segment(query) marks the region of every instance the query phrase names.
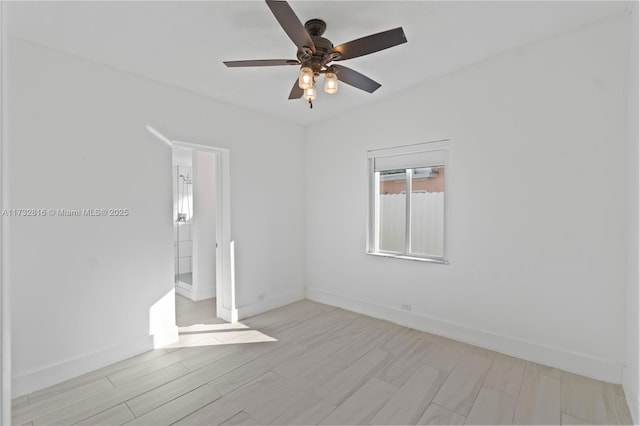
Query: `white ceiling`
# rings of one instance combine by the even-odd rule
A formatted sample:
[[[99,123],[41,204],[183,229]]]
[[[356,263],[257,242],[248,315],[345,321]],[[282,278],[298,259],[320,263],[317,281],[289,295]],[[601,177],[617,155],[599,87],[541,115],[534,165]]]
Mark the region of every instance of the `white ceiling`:
[[[291,1],[290,5],[303,23],[312,17],[324,19],[328,26],[324,35],[336,45],[364,36],[400,26],[404,28],[408,43],[363,57],[340,62],[380,82],[383,86],[372,95],[343,84],[335,96],[320,92],[311,111],[303,100],[289,101],[287,97],[297,74],[296,67],[227,68],[221,62],[225,60],[263,59],[295,59],[296,49],[263,1],[59,2],[10,2],[7,11],[9,33],[14,36],[220,100],[304,125],[393,96],[425,81],[528,43],[567,31],[614,14],[624,13],[630,3],[626,1],[496,1]]]

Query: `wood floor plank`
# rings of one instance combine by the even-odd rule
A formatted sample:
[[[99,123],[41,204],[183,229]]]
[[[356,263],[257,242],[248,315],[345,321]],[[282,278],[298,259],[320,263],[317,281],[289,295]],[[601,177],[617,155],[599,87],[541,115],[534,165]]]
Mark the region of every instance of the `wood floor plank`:
[[[317,339],[327,334],[327,332],[335,333],[351,324],[350,317],[345,310],[335,309],[312,317],[306,320],[295,323],[285,330],[278,331],[273,335],[277,336],[278,340],[284,342],[293,342],[303,345],[308,345],[313,343]]]
[[[367,353],[356,362],[355,362],[338,375],[330,378],[324,383],[314,390],[316,394],[334,405],[338,406],[366,382],[382,367],[390,360],[390,354],[384,350],[374,349]]]
[[[383,425],[388,424],[415,424],[420,418],[447,377],[446,373],[426,365],[422,365],[415,372],[393,396],[382,408],[371,421],[371,424]]]
[[[432,334],[409,328],[397,325],[401,330],[394,332],[393,336],[389,341],[389,346],[384,346],[381,348],[395,354],[397,354],[405,348],[411,345],[415,342],[420,341],[431,343],[438,341],[441,338]]]
[[[285,381],[281,384],[272,388],[270,392],[259,399],[255,399],[244,406],[244,410],[261,424],[270,424],[274,423],[276,419],[283,415],[284,410],[292,410],[296,416],[299,412],[297,409],[301,401],[308,397],[309,389],[299,382],[294,383]],[[286,409],[283,407],[290,407]]]
[[[150,425],[159,426],[170,425],[214,401],[223,396],[208,385],[203,385],[177,398],[172,400],[161,406],[127,423],[129,425]]]
[[[333,355],[321,358],[315,353],[311,356],[307,357],[307,362],[303,363],[296,362],[297,369],[302,365],[306,365],[306,369],[291,377],[283,376],[290,379],[290,383],[295,384],[307,389],[315,389],[331,378],[341,374],[345,371],[350,364],[348,359],[342,358],[338,358]],[[281,375],[282,364],[272,370]],[[285,373],[290,371],[285,369]]]
[[[498,354],[494,358],[491,367],[488,372],[484,382],[483,386],[517,397],[520,391],[526,367],[526,361],[506,355]]]
[[[358,314],[340,309],[335,309],[331,311],[323,313],[322,315],[304,323],[300,323],[300,327],[295,333],[287,334],[284,341],[291,339],[300,345],[311,347],[319,340],[322,341],[329,336],[335,335],[341,332],[353,323],[353,318]]]
[[[285,379],[272,372],[268,372],[242,387],[203,407],[186,417],[178,421],[175,425],[216,425],[225,421],[238,412],[244,410],[244,407],[268,402],[270,398],[280,395],[272,390],[287,382]],[[250,411],[246,413],[252,415]]]
[[[390,336],[389,334],[376,328],[364,328],[362,332],[350,339],[351,342],[334,352],[333,356],[347,360],[347,362],[352,363],[372,351],[372,350],[381,346],[385,339]],[[385,351],[383,351],[388,354],[390,352]]]
[[[271,424],[278,425],[315,425],[319,423],[337,408],[336,407],[311,393],[303,393],[303,397],[295,400],[295,408],[284,410],[282,414],[274,420]]]
[[[293,326],[298,322],[307,320],[334,308],[304,300],[284,306],[281,308],[263,313],[241,321],[255,329],[260,329],[267,333],[271,333],[276,334],[285,330]]]
[[[438,339],[429,346],[429,349],[425,357],[424,362],[429,365],[440,370],[450,373],[454,368],[457,363],[464,352],[461,346],[452,345],[441,339]]]
[[[433,399],[434,403],[449,409],[463,416],[467,416],[480,389],[486,374],[491,364],[491,360],[481,356],[468,353],[464,353],[457,364]]]
[[[221,425],[227,426],[244,425],[250,426],[253,425],[260,425],[257,421],[249,416],[246,412],[241,411],[228,419],[222,422]]]
[[[302,346],[294,344],[289,344],[280,347],[263,355],[251,361],[240,368],[233,370],[226,374],[217,378],[209,383],[214,389],[224,395],[238,388],[269,371],[275,366],[281,364],[287,364],[292,361],[298,359],[303,352],[306,352],[306,348]]]
[[[188,326],[195,324],[216,324],[225,323],[221,319],[217,318],[216,311],[216,298],[201,300],[197,302],[176,293],[176,323],[179,327]]]
[[[344,338],[344,329],[350,326],[351,322],[347,320],[343,322],[331,322],[322,327],[315,327],[310,332],[304,333],[300,332],[301,336],[297,338],[291,338],[291,341],[309,348],[313,348],[327,345],[331,340],[342,339]]]
[[[134,419],[135,417],[124,403],[123,403],[88,418],[76,424],[79,426],[111,426],[122,425]]]
[[[623,425],[634,424],[627,404],[625,395],[621,385],[606,383],[602,383],[605,401],[605,404],[609,425]]]
[[[343,425],[366,424],[393,395],[397,391],[396,387],[377,378],[373,377],[325,418],[321,423],[327,425]]]
[[[567,414],[562,414],[561,420],[561,424],[564,425],[592,425],[592,423],[590,423],[582,419],[577,418],[569,415]]]
[[[318,327],[311,333],[303,337],[301,337],[295,342],[310,348],[315,348],[319,346],[327,346],[331,341],[338,340],[344,340],[348,334],[349,330],[355,327],[353,316],[347,315],[338,315],[338,314],[346,311],[339,310],[339,312],[334,314],[335,321],[326,323],[323,327]],[[337,347],[336,350],[340,348],[341,347]]]
[[[475,401],[467,418],[466,423],[473,425],[511,425],[513,421],[516,405],[516,398],[517,397],[485,387],[482,387]]]
[[[559,369],[529,361],[527,361],[526,370],[534,373],[544,375],[558,379],[562,379],[561,378],[563,371]]]
[[[144,393],[140,393],[134,397],[127,400],[127,404],[133,413],[138,417],[166,403],[171,400],[202,386],[215,379],[251,361],[254,357],[241,354],[236,356],[232,355],[228,356],[195,371],[190,372],[175,380],[163,384]]]
[[[135,365],[120,371],[113,373],[108,376],[109,380],[116,386],[136,380],[145,375],[150,374],[160,369],[175,363],[180,362],[184,365],[184,361],[196,356],[206,354],[210,354],[214,348],[210,347],[188,347],[160,356],[156,357],[141,364]]]
[[[206,347],[208,350],[191,357],[186,358],[181,360],[180,363],[191,371],[194,371],[230,355],[239,353],[239,347],[232,345],[219,345],[213,346]]]
[[[196,334],[186,333],[179,333],[179,337],[178,341],[170,344],[165,347],[165,349],[181,349],[187,347],[201,347],[220,346],[225,344],[217,338],[217,333],[200,333]]]
[[[21,408],[29,405],[29,402],[28,395],[24,395],[21,397],[19,397],[12,400],[12,413],[16,410],[21,409]]]
[[[399,346],[395,346],[396,357],[378,372],[377,377],[397,387],[401,387],[415,372],[417,368],[424,363],[425,357],[432,343],[423,339],[413,340],[413,343],[405,342],[402,351],[398,350]]]
[[[138,380],[103,392],[63,408],[48,415],[35,420],[33,425],[70,424],[74,424],[86,419],[91,416],[120,404],[134,396],[155,388],[167,382],[182,376],[189,372],[186,368],[178,364],[174,364],[155,373],[145,376]]]
[[[458,343],[461,344],[465,352],[484,357],[492,361],[498,353],[494,351],[479,347],[464,343]]]
[[[532,370],[527,370],[524,375],[522,387],[518,400],[514,420],[516,424],[537,425],[556,425],[560,423],[561,419],[561,402],[560,379],[548,375],[540,374]]]
[[[103,378],[92,382],[54,394],[47,398],[31,404],[16,409],[12,411],[12,422],[15,424],[23,424],[37,419],[46,415],[50,414],[74,403],[88,398],[114,388],[113,384],[106,378]]]
[[[416,424],[421,425],[464,425],[466,421],[466,417],[460,415],[436,404],[432,403],[427,408]]]
[[[221,333],[216,333],[215,338],[225,344],[231,344],[254,343],[262,342],[277,341],[277,339],[262,331],[251,329],[243,330],[229,331]]]
[[[592,423],[599,424],[608,424],[608,419],[603,390],[601,382],[571,373],[563,372],[561,384],[562,412],[578,418],[584,419]]]
[[[334,357],[329,359],[339,348],[339,347],[349,340],[343,335],[338,338],[329,340],[326,344],[309,349],[301,356],[291,360],[286,363],[281,363],[273,367],[272,370],[283,377],[290,379],[295,379],[306,373],[313,371],[331,359],[338,359]],[[345,367],[349,364],[348,359],[341,359],[340,363]]]

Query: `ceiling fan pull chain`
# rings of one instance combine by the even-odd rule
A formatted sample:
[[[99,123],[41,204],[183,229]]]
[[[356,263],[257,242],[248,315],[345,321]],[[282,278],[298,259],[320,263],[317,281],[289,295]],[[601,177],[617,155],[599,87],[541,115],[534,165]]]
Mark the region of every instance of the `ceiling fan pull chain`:
[[[311,110],[313,108],[313,104],[311,99],[309,99],[309,106]]]

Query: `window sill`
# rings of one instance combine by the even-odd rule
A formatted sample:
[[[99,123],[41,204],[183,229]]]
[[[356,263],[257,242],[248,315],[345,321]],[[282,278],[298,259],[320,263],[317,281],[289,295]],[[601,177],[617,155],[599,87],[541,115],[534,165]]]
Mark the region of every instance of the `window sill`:
[[[449,261],[447,259],[441,258],[421,257],[406,255],[390,253],[378,252],[373,252],[367,251],[366,254],[374,256],[402,259],[409,260],[424,262],[440,264],[448,265]]]

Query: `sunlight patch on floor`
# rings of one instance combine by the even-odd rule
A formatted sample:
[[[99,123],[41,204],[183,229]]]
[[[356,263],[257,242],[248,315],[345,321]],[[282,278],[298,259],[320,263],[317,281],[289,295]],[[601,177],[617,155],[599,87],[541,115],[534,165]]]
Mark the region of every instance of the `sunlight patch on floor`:
[[[166,348],[178,348],[191,347],[210,346],[235,344],[273,342],[278,340],[257,330],[251,329],[247,325],[240,323],[223,323],[221,324],[196,324],[188,326],[179,327],[179,340],[164,347]]]
[[[241,323],[223,323],[219,324],[196,324],[188,326],[179,326],[179,332],[186,334],[188,333],[203,332],[211,331],[209,332],[228,331],[232,330],[235,331],[245,329],[249,329],[249,327]]]

